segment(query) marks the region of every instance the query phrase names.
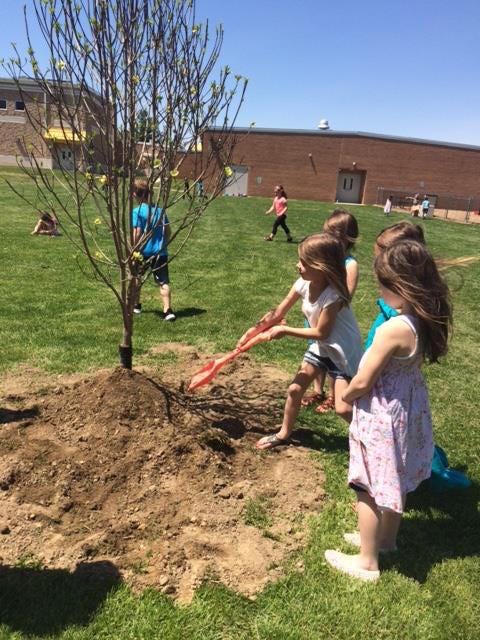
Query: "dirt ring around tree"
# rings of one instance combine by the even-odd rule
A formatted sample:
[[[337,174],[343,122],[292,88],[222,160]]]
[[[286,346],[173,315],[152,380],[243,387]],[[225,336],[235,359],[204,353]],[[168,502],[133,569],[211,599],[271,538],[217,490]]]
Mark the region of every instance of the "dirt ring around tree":
[[[322,472],[307,446],[291,446],[266,453],[254,449],[255,440],[278,425],[289,376],[272,366],[259,364],[244,355],[226,368],[210,386],[192,395],[184,391],[192,374],[209,359],[182,345],[167,344],[157,348],[157,354],[173,352],[177,363],[155,374],[148,371],[104,370],[81,377],[63,377],[45,385],[45,375],[28,370],[0,379],[0,530],[2,566],[33,562],[49,568],[74,569],[83,563],[108,561],[133,588],[153,587],[187,602],[205,578],[218,580],[234,590],[251,597],[291,566],[302,567],[297,552],[304,546],[308,532],[308,515],[319,513],[324,497]]]

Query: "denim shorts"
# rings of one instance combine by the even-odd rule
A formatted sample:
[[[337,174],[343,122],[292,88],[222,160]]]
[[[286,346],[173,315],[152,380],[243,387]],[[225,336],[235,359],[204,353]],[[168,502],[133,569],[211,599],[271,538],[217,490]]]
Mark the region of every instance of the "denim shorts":
[[[304,356],[303,360],[322,370],[326,371],[326,373],[334,379],[344,379],[350,381],[352,378],[339,369],[331,359],[327,357],[317,355],[310,350],[307,350]]]

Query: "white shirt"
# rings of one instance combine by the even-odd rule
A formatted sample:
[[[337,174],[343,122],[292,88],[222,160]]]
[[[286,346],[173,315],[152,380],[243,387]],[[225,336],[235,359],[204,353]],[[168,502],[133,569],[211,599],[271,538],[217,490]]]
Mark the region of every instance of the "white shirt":
[[[310,346],[310,350],[317,355],[330,358],[340,370],[350,377],[355,376],[363,352],[360,332],[354,316],[349,306],[343,306],[338,313],[330,333],[326,340],[316,341]],[[341,299],[340,294],[330,285],[325,288],[314,302],[310,301],[309,296],[310,282],[299,278],[294,285],[296,291],[302,299],[302,310],[311,327],[316,327],[321,311]]]

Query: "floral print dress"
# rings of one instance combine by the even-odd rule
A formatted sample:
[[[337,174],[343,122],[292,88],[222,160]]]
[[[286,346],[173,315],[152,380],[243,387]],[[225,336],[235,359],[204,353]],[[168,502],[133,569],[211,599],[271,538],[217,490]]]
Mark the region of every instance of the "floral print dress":
[[[419,352],[417,331],[412,316],[400,315],[387,322],[402,320],[410,326],[416,337],[414,352],[408,356],[391,358],[370,391],[355,401],[349,435],[350,457],[348,483],[356,488],[364,488],[375,501],[378,508],[403,513],[403,496],[415,489],[421,482],[430,476],[434,448],[431,417],[427,389],[421,370],[422,356]]]

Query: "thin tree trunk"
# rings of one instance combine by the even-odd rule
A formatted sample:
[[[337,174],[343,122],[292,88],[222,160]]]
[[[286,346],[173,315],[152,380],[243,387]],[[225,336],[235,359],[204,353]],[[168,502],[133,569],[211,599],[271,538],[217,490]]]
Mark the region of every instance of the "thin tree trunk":
[[[122,300],[123,332],[123,337],[122,342],[119,346],[120,365],[124,368],[128,369],[132,369],[133,350],[132,346],[133,330],[133,309],[138,300],[139,291],[138,280],[135,276],[129,280],[126,295],[126,300]]]

